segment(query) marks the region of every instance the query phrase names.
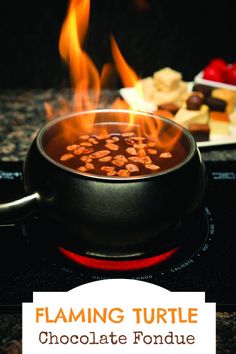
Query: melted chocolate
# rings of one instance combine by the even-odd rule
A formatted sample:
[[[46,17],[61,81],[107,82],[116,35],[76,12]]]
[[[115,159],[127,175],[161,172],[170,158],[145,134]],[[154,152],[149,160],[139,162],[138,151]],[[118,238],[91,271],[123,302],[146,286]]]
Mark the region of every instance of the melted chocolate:
[[[89,138],[93,138],[97,140],[98,143],[91,146],[84,146],[85,150],[80,154],[76,155],[73,150],[68,152],[68,146],[75,144],[80,147],[84,142],[88,142],[88,139],[82,139],[80,136],[64,145],[56,148],[49,143],[46,150],[53,159],[64,166],[79,171],[78,169],[82,166],[86,166],[86,162],[82,161],[80,157],[85,156],[90,157],[92,160],[87,162],[93,165],[94,169],[83,171],[87,173],[106,176],[108,172],[101,170],[101,166],[113,167],[116,172],[128,169],[127,164],[131,164],[138,167],[138,171],[130,172],[130,176],[121,176],[117,174],[113,177],[123,177],[149,175],[173,168],[182,162],[188,154],[188,149],[182,145],[180,140],[170,149],[163,148],[156,142],[147,139],[137,140],[136,135],[128,137],[123,136],[119,133],[110,133],[109,136],[103,139],[99,140],[96,135],[90,135]],[[99,158],[92,158],[93,153],[104,150],[110,151],[104,156],[111,156],[112,160],[105,162],[99,160]],[[128,160],[121,166],[114,165],[113,162],[116,158],[117,155],[122,155]],[[118,146],[118,150],[111,150],[106,146],[108,139],[111,140],[114,138],[114,142],[108,142]],[[74,157],[67,159],[69,160],[62,161],[62,156],[66,154],[70,154]],[[138,154],[131,154],[127,152],[127,148],[133,148]],[[139,158],[141,161],[133,161],[132,158]],[[94,149],[88,153],[86,149]],[[143,144],[147,145],[142,147],[136,147]],[[155,146],[147,146],[150,144]],[[147,163],[145,163],[145,159],[147,159]],[[159,167],[155,169],[155,165]],[[152,167],[153,169],[149,169],[148,167]],[[143,155],[144,160],[141,159]],[[147,155],[151,160],[146,157]]]

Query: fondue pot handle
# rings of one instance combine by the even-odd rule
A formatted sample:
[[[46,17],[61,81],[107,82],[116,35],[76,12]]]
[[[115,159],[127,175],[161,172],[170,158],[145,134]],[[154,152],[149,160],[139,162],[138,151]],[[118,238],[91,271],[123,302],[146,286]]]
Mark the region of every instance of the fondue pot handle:
[[[32,214],[33,214],[40,199],[39,193],[35,192],[35,193],[28,195],[16,200],[0,204],[0,224],[5,223],[13,222],[26,217]]]

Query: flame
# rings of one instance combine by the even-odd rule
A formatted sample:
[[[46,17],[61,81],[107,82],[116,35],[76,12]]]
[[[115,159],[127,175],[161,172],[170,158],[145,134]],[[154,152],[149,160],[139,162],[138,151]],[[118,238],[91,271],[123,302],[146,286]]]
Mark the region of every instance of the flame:
[[[161,121],[158,122],[154,119],[148,119],[144,115],[142,121],[139,122],[138,127],[138,135],[147,137],[150,140],[157,141],[159,146],[164,149],[171,150],[175,145],[178,141],[181,134],[181,129],[178,134],[174,128],[169,127],[168,132],[166,130],[166,124]],[[139,79],[138,75],[135,72],[127,63],[122,55],[120,50],[114,37],[111,34],[111,46],[113,58],[118,72],[122,81],[124,87],[136,87],[139,98],[143,100],[142,87],[141,85],[136,85]],[[136,117],[134,113],[130,113],[130,126],[136,123]]]
[[[50,120],[54,117],[55,113],[55,111],[51,104],[50,103],[46,101],[45,103],[44,101],[44,107],[46,114],[48,120]]]
[[[107,63],[103,66],[102,71],[100,76],[101,84],[101,89],[116,89],[116,85],[117,73],[116,69],[114,65],[110,63]]]
[[[139,77],[127,62],[123,56],[113,35],[110,36],[111,50],[114,62],[114,64],[108,63],[104,65],[100,75],[92,60],[83,49],[83,45],[85,41],[89,25],[90,9],[90,0],[70,0],[66,17],[62,26],[59,41],[59,51],[61,56],[69,67],[74,93],[73,99],[71,103],[62,98],[60,101],[60,111],[54,108],[47,102],[45,102],[45,109],[49,118],[58,115],[66,115],[72,112],[78,112],[91,111],[97,109],[99,103],[100,91],[107,88],[116,87],[116,75],[119,74],[124,87],[139,87],[138,94],[143,99],[141,85],[137,85]],[[126,131],[136,126],[138,135],[147,137],[147,138],[157,142],[163,147],[170,151],[178,140],[181,133],[177,134],[170,133],[171,128],[167,134],[164,130],[165,124],[158,120],[148,118],[144,115],[142,121],[140,119],[140,114],[137,122],[137,116],[131,109],[127,103],[120,99],[116,99],[110,108],[115,109],[130,109],[129,122],[125,121],[126,125]],[[81,130],[84,132],[91,133],[96,117],[96,113],[92,112],[87,114],[85,119],[79,119],[79,123],[73,123],[73,128],[70,120],[69,127],[65,125],[64,134],[74,136],[76,131]],[[119,120],[122,121],[128,115],[120,113]],[[144,5],[146,1],[138,1],[135,3]],[[122,128],[124,132],[124,124]]]
[[[95,109],[97,105],[100,91],[100,80],[98,71],[91,59],[82,48],[87,32],[88,28],[90,8],[90,0],[71,0],[69,6],[67,15],[62,27],[59,42],[59,50],[62,57],[69,66],[74,90],[73,110],[76,111]],[[92,99],[89,94],[89,93],[93,93]]]
[[[75,112],[86,111],[96,109],[98,103],[100,92],[100,79],[98,70],[91,59],[83,49],[83,44],[85,40],[89,24],[90,6],[90,0],[71,0],[69,4],[68,11],[61,30],[59,41],[59,51],[61,56],[68,65],[70,69],[71,78],[74,91],[74,95],[72,105],[72,111]],[[95,117],[95,114],[90,114],[83,123],[83,130],[90,131],[93,125]],[[76,130],[80,128],[77,124],[72,128]],[[67,134],[71,133],[69,128],[67,126],[66,130],[68,130]]]
[[[118,97],[118,98],[115,99],[111,106],[112,109],[115,109],[120,110],[118,109],[129,110],[130,108],[130,107],[127,102],[122,99]]]
[[[137,82],[139,79],[137,75],[133,69],[127,64],[124,58],[121,53],[116,41],[115,40],[112,34],[110,38],[111,40],[111,46],[113,58],[117,69],[124,86],[125,87],[134,87]]]
[[[71,113],[71,105],[69,101],[65,98],[63,96],[59,96],[58,99],[58,104],[59,108],[52,106],[49,102],[45,101],[44,103],[44,107],[46,114],[47,119],[50,120],[59,115],[63,116]]]

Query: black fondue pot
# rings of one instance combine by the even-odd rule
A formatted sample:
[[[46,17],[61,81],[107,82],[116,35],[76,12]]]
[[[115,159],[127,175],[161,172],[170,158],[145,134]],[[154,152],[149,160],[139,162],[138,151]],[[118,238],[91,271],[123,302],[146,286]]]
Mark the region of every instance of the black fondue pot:
[[[183,241],[176,238],[175,230],[182,225],[193,223],[202,209],[206,185],[206,177],[203,163],[195,142],[191,134],[187,130],[170,120],[139,112],[132,112],[135,118],[132,129],[138,129],[143,120],[151,120],[161,130],[159,138],[175,132],[179,134],[178,144],[185,152],[184,158],[176,165],[166,170],[145,175],[122,178],[117,176],[111,177],[77,171],[69,168],[54,159],[53,151],[72,142],[72,137],[84,133],[80,123],[95,114],[94,130],[100,130],[105,126],[110,133],[119,131],[126,127],[130,112],[118,110],[99,110],[79,113],[56,119],[46,124],[39,132],[28,152],[24,165],[23,177],[26,196],[18,200],[0,204],[0,222],[15,221],[33,214],[43,216],[52,221],[56,229],[48,231],[48,237],[54,237],[56,244],[85,255],[92,255],[104,257],[126,257],[137,254],[149,244],[150,253],[154,252],[151,245],[164,250],[172,245],[177,245]],[[65,125],[73,128],[69,138],[64,134]],[[117,120],[118,115],[122,115],[122,123]],[[77,122],[80,129],[76,128]]]

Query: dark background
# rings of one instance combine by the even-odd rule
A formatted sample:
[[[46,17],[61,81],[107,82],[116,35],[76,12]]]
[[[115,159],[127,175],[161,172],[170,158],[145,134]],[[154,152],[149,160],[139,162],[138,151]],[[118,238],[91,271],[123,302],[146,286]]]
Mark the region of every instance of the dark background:
[[[190,80],[214,57],[221,57],[230,62],[236,61],[236,0],[215,1],[155,0],[147,0],[143,9],[142,0],[91,0],[91,16],[89,32],[84,46],[100,70],[104,62],[111,61],[109,42],[109,32],[113,33],[125,58],[140,76],[144,77],[165,66],[181,71],[185,80]],[[0,89],[61,87],[70,86],[67,69],[61,61],[58,52],[58,41],[61,25],[66,13],[68,1],[64,0],[53,1],[47,0],[13,0],[0,2]]]

